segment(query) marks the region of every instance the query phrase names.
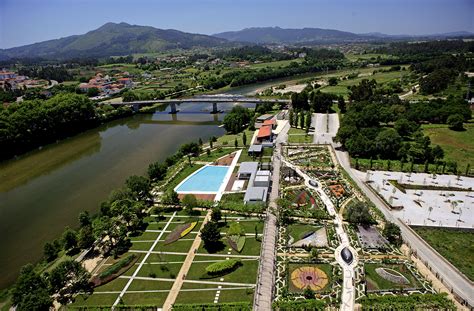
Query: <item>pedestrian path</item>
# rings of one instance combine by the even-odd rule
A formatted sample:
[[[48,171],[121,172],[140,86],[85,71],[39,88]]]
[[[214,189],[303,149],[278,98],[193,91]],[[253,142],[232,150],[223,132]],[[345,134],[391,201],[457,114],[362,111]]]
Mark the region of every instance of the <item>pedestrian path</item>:
[[[163,305],[162,309],[166,311],[172,309],[172,305],[174,304],[187,274],[189,270],[194,259],[196,253],[200,245],[202,240],[200,235],[198,234],[195,238],[193,243],[187,254],[187,256],[183,264],[169,293]],[[211,215],[211,210],[209,210],[203,222],[202,221],[201,230],[210,219]]]

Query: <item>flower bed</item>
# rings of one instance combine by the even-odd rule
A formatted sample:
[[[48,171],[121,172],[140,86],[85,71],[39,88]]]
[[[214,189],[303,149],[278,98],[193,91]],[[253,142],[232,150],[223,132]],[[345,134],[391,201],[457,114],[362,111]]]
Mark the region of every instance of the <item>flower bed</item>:
[[[194,228],[197,224],[197,220],[193,222],[187,223],[177,226],[166,238],[164,242],[165,245],[170,244],[176,241],[185,236],[194,229]]]
[[[124,273],[137,262],[139,256],[135,255],[136,254],[132,254],[115,263],[109,267],[97,276],[95,276],[90,280],[94,287],[97,287],[103,285],[113,280],[119,276]]]

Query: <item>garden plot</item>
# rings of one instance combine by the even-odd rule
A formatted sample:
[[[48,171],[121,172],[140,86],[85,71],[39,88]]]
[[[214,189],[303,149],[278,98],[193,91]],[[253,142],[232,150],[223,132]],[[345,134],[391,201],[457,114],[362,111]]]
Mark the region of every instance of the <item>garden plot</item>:
[[[299,187],[297,188],[293,187],[284,191],[284,199],[280,204],[284,207],[289,208],[291,215],[312,218],[328,218],[327,212],[323,203],[317,194],[309,190],[304,187]]]
[[[415,276],[412,270],[405,263],[393,263],[389,264],[379,263],[366,263],[364,266],[366,280],[367,292],[388,291],[397,291],[401,289],[413,291],[423,289],[423,284],[419,281],[420,276]]]
[[[367,228],[359,225],[357,227],[357,234],[359,241],[364,249],[377,249],[384,248],[387,244],[388,246],[388,241],[381,235],[377,229],[372,226],[368,227]]]
[[[474,224],[474,193],[469,190],[474,188],[474,178],[461,177],[459,180],[456,176],[446,175],[416,174],[409,174],[397,172],[387,172],[375,171],[368,174],[363,173],[368,181],[369,185],[393,208],[391,212],[397,217],[403,219],[405,223],[412,225],[446,227],[473,228]],[[400,185],[409,185],[402,188]],[[434,190],[437,188],[441,190]]]
[[[162,306],[179,272],[193,241],[196,236],[197,231],[195,222],[201,218],[191,217],[176,213],[167,213],[160,217],[148,218],[150,224],[142,234],[131,238],[132,246],[128,252],[115,259],[109,257],[99,271],[98,275],[130,256],[138,256],[125,271],[120,271],[116,278],[107,283],[95,288],[93,294],[89,296],[79,296],[73,306],[91,306],[96,305],[111,306],[117,301],[126,305],[151,305]]]
[[[296,148],[288,147],[286,150],[286,158],[294,164],[301,167],[306,167],[307,169],[330,170],[334,168],[334,164],[331,157],[328,147],[324,146],[308,146],[303,148],[301,147],[294,147]]]
[[[288,245],[292,247],[310,247],[310,246],[322,248],[323,247],[328,247],[328,240],[326,228],[325,226],[312,225],[304,224],[293,224],[288,226],[287,230],[289,236]]]

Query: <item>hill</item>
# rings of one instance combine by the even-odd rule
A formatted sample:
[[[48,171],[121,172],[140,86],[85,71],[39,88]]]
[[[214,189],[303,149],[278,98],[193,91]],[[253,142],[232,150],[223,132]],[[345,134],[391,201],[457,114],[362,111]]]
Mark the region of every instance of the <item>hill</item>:
[[[63,38],[41,42],[23,46],[8,49],[0,50],[0,58],[32,58],[36,57],[49,58],[97,57],[102,57],[123,55],[127,55],[133,53],[141,53],[154,52],[178,48],[182,48],[186,49],[194,47],[212,47],[220,45],[226,42],[227,40],[206,35],[187,33],[175,30],[165,30],[147,26],[132,25],[125,23],[107,23],[99,28],[82,35],[75,35]]]
[[[473,33],[463,31],[439,34],[412,36],[413,35],[391,35],[375,32],[363,34],[359,34],[331,29],[312,28],[292,29],[286,29],[278,27],[256,27],[252,28],[246,28],[242,30],[225,32],[214,34],[213,36],[231,41],[256,43],[257,44],[268,44],[272,43],[281,44],[298,44],[307,43],[305,44],[356,42],[383,41],[424,39],[429,40],[443,39],[455,37],[472,37]]]

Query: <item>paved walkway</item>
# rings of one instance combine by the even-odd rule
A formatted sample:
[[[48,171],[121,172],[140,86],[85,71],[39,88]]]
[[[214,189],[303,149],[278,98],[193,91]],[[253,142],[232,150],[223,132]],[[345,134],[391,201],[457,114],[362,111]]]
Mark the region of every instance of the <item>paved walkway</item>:
[[[171,310],[174,303],[175,302],[181,288],[184,280],[189,270],[194,259],[196,253],[200,245],[202,240],[200,235],[198,234],[194,240],[192,245],[187,254],[187,256],[182,266],[166,299],[163,305],[162,309],[166,311]],[[202,221],[201,230],[209,220],[213,211],[209,210],[203,222]]]
[[[276,202],[279,196],[279,189],[281,158],[281,143],[287,141],[287,134],[289,129],[289,125],[287,122],[285,126],[276,139],[276,146],[273,158],[272,189],[269,200],[270,200],[269,207],[267,210],[267,217],[264,229],[264,239],[262,243],[261,258],[261,262],[259,266],[257,281],[257,287],[255,292],[253,310],[262,311],[272,310],[273,295],[274,291],[276,250],[277,227],[276,223],[277,219],[272,211],[277,209],[277,204]]]
[[[173,219],[176,214],[176,212],[174,212],[166,224],[161,232],[158,236],[155,241],[147,252],[137,268],[124,287],[115,301],[112,307],[112,310],[114,310],[116,305],[120,302],[123,296],[135,278],[138,278],[137,275],[149,256],[153,251],[157,244],[158,243]]]

